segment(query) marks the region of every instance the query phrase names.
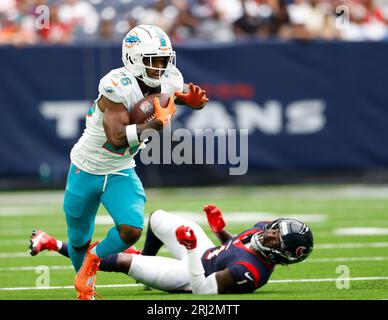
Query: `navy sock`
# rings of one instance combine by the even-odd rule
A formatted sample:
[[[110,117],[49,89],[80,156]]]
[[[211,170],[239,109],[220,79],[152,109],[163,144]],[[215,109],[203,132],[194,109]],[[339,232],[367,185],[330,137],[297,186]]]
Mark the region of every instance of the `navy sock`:
[[[58,250],[58,253],[64,256],[69,258],[69,255],[67,243],[64,243],[63,241],[61,249]]]
[[[100,271],[111,272],[121,272],[123,273],[128,274],[129,268],[128,268],[121,266],[118,265],[118,254],[114,254],[106,257],[101,260],[99,268]]]
[[[155,256],[158,252],[161,247],[162,247],[163,243],[159,238],[158,239],[154,233],[153,233],[149,223],[148,225],[145,242],[144,247],[141,254],[147,256]]]

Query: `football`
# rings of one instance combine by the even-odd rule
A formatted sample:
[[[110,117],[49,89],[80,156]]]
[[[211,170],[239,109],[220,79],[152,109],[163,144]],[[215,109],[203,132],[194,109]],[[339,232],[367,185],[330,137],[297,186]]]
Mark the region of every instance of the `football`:
[[[165,107],[168,105],[169,95],[165,94],[153,94],[143,98],[139,101],[131,108],[130,113],[130,124],[142,124],[152,120],[154,117],[154,107],[153,103],[154,97],[158,97],[161,107]]]

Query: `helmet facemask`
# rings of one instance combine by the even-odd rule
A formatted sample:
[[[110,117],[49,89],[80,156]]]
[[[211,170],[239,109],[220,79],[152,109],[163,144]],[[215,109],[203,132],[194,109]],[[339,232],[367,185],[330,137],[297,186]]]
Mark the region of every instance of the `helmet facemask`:
[[[284,248],[284,243],[281,236],[281,234],[279,231],[279,243],[277,246],[273,247],[269,247],[264,245],[265,240],[267,236],[269,230],[274,230],[279,228],[279,227],[276,223],[275,225],[271,225],[271,227],[266,227],[264,231],[255,233],[252,237],[251,240],[251,244],[254,249],[258,252],[262,254],[266,259],[273,263],[278,263],[276,260],[276,255],[280,254],[281,252]]]
[[[142,75],[142,79],[145,84],[150,87],[158,87],[167,80],[171,69],[175,64],[175,51],[170,55],[163,56],[157,55],[149,55],[145,54],[142,58],[143,68]],[[153,61],[156,58],[163,58],[163,67],[155,67]],[[148,75],[147,70],[151,71],[158,71],[157,77],[152,77]]]
[[[176,64],[176,60],[175,51],[173,51],[169,54],[162,55],[152,54],[139,54],[135,55],[132,60],[129,56],[125,58],[132,63],[125,63],[127,61],[124,61],[125,65],[132,72],[134,76],[142,81],[149,87],[154,88],[158,87],[164,83],[168,78],[171,70]],[[155,67],[152,60],[156,58],[166,58],[165,62],[162,68]],[[150,77],[147,72],[147,68],[149,70],[159,70],[159,78]]]

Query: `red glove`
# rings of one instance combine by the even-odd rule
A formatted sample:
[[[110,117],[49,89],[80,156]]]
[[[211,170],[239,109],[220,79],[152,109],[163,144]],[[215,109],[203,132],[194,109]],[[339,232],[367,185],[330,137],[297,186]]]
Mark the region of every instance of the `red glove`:
[[[222,231],[225,226],[225,222],[223,218],[222,214],[219,208],[215,205],[209,204],[210,205],[206,205],[203,209],[207,216],[208,222],[210,227],[212,231],[217,233]]]
[[[206,96],[206,91],[202,89],[198,86],[193,84],[194,83],[189,83],[189,92],[186,93],[178,91],[174,93],[176,97],[183,101],[185,104],[197,110],[202,109],[209,100]]]
[[[195,235],[193,230],[189,227],[182,225],[176,229],[176,235],[177,241],[187,249],[191,250],[196,248],[197,244],[197,239]]]

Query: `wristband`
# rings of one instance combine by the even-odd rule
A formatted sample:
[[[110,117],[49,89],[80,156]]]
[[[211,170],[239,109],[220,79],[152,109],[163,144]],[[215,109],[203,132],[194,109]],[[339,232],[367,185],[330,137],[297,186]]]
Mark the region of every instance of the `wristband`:
[[[140,144],[137,133],[136,124],[131,124],[133,125],[127,125],[125,129],[126,131],[127,140],[130,148],[138,145]]]

